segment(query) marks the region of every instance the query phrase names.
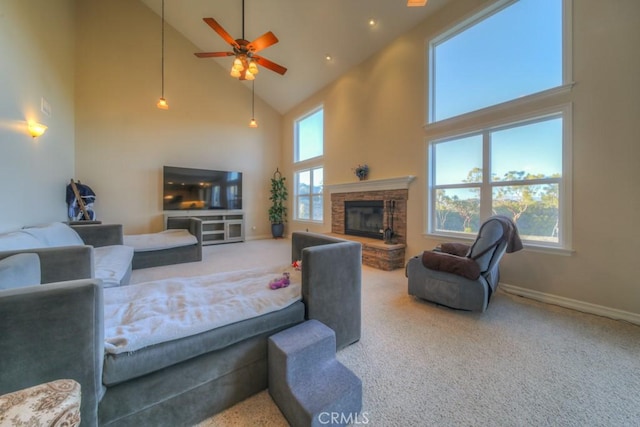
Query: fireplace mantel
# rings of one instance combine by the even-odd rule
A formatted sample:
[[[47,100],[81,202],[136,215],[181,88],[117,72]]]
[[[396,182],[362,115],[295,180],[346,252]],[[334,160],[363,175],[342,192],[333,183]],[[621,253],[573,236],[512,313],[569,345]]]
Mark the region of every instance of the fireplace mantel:
[[[330,194],[337,193],[363,192],[374,191],[381,191],[403,189],[408,189],[410,184],[416,177],[410,175],[401,177],[373,180],[367,180],[354,182],[335,184],[325,184],[325,189],[329,190]]]

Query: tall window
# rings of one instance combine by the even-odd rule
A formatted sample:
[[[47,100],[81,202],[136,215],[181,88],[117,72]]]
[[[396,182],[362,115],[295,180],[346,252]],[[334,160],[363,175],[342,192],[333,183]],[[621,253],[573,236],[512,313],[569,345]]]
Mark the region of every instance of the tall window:
[[[555,245],[562,243],[560,233],[564,225],[560,213],[565,207],[563,165],[563,131],[564,113],[559,113],[504,127],[485,130],[480,133],[433,142],[430,147],[432,218],[431,230],[436,233],[449,234],[462,233],[477,234],[482,219],[495,214],[508,216],[517,223],[521,237],[526,241]]]
[[[323,221],[323,168],[320,167],[297,172],[295,185],[296,191],[296,218],[300,220]]]
[[[323,109],[319,109],[300,119],[295,122],[295,162],[300,162],[314,158],[323,156]]]
[[[507,215],[517,223],[521,238],[531,245],[561,248],[570,247],[571,188],[570,183],[571,108],[569,104],[551,105],[543,110],[536,102],[544,95],[551,100],[555,95],[552,90],[566,90],[568,83],[568,53],[563,49],[566,17],[562,14],[568,0],[504,0],[433,39],[430,44],[430,89],[428,130],[433,129],[428,151],[429,183],[428,232],[432,234],[467,237],[475,237],[482,221],[494,214]],[[437,129],[443,119],[448,123],[439,135]],[[510,111],[508,103],[517,103],[517,114]],[[496,120],[495,108],[502,108]]]
[[[319,108],[295,121],[294,138],[294,218],[297,220],[323,222],[323,156],[323,109]]]
[[[517,1],[501,1],[468,21],[462,23],[431,41],[431,64],[430,83],[431,93],[429,122],[439,121],[556,87],[563,83],[563,29],[562,0],[521,0]]]

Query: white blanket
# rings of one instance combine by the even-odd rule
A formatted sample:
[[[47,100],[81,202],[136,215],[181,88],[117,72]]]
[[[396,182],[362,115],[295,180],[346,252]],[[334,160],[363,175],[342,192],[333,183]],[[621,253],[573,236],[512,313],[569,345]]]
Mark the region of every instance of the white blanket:
[[[114,354],[133,351],[152,345],[196,334],[219,327],[282,309],[301,299],[301,273],[288,266],[221,273],[197,277],[174,278],[120,287],[104,289],[105,351]],[[273,290],[269,287],[270,280],[280,277],[284,271],[289,271],[291,284],[287,287]]]

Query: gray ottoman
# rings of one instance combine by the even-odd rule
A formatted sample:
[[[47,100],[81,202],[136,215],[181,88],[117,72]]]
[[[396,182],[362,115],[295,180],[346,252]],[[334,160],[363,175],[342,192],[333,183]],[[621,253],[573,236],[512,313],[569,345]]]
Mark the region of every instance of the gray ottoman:
[[[336,340],[334,331],[317,320],[310,320],[271,336],[268,341],[268,369],[269,393],[288,421],[293,427],[304,426],[334,426],[351,424],[356,420],[362,408],[362,383],[358,377],[335,358],[336,348]]]

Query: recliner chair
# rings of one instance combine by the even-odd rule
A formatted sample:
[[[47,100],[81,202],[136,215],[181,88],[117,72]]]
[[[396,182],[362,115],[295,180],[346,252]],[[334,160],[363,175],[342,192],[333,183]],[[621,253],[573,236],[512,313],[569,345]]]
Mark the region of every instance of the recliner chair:
[[[407,264],[405,273],[408,280],[408,294],[445,306],[456,309],[484,312],[488,305],[491,295],[497,288],[499,280],[499,263],[505,252],[510,253],[523,248],[514,222],[508,217],[496,215],[487,219],[481,226],[475,241],[461,257],[459,251],[461,244],[443,244],[441,252],[427,251],[410,259]],[[448,248],[459,250],[457,254]]]

